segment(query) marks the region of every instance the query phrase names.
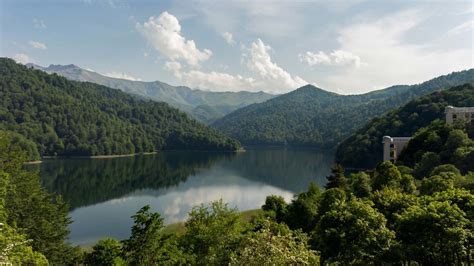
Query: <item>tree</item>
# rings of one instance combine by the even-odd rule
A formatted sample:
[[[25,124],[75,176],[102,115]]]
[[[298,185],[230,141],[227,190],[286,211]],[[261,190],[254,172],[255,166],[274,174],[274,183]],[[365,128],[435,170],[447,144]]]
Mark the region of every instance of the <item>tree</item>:
[[[262,211],[263,210],[270,213],[275,218],[277,222],[279,222],[283,221],[287,213],[287,204],[283,198],[283,197],[275,195],[271,195],[266,197],[265,203],[262,207]]]
[[[451,265],[461,261],[462,258],[466,256],[468,240],[473,238],[470,222],[466,217],[464,212],[455,204],[453,204],[448,201],[440,201],[427,199],[419,205],[414,205],[410,207],[397,217],[396,226],[397,237],[401,242],[401,249],[406,260],[412,260],[424,265]]]
[[[26,264],[45,265],[49,264],[47,260],[41,253],[33,251],[31,245],[31,240],[29,240],[22,234],[7,224],[7,213],[5,210],[5,200],[6,198],[8,185],[10,181],[9,174],[0,169],[0,261],[4,263],[10,262],[9,263],[21,265]]]
[[[444,191],[450,189],[454,188],[454,180],[451,176],[446,173],[441,173],[440,175],[436,175],[428,177],[423,179],[421,185],[419,189],[421,194],[424,195],[430,195],[435,193],[436,192]]]
[[[318,203],[319,207],[317,215],[318,216],[314,218],[316,223],[325,213],[337,208],[346,203],[346,199],[347,197],[345,191],[341,189],[337,188],[333,188],[325,191],[324,192],[319,198],[319,202]]]
[[[11,143],[11,135],[0,131],[0,171],[8,175],[9,180],[6,184],[6,191],[4,203],[4,212],[6,215],[6,224],[13,225],[20,234],[31,240],[30,244],[34,251],[43,254],[51,264],[64,264],[71,263],[77,256],[76,250],[70,247],[66,242],[69,232],[68,226],[71,221],[68,215],[68,205],[62,201],[61,197],[48,193],[41,185],[38,174],[24,170],[23,165],[27,157],[25,153],[21,151],[19,147]]]
[[[397,167],[390,161],[386,161],[381,163],[376,167],[373,180],[372,185],[373,190],[379,190],[388,187],[395,188],[399,186],[401,179],[401,174]]]
[[[358,173],[350,175],[351,185],[350,187],[352,192],[356,196],[360,198],[368,197],[370,194],[372,189],[371,186],[371,181],[370,176],[363,172]]]
[[[405,193],[412,194],[416,192],[416,185],[414,177],[410,174],[402,174],[402,176],[400,182],[400,189]]]
[[[130,238],[124,241],[124,251],[128,262],[134,265],[148,265],[157,263],[159,258],[155,258],[155,253],[157,242],[160,236],[160,232],[163,227],[163,219],[159,213],[154,213],[150,211],[150,206],[146,205],[139,210],[136,214],[132,216],[134,223],[132,227],[132,232]]]
[[[452,173],[456,175],[456,176],[460,176],[461,174],[459,170],[454,165],[450,164],[444,164],[434,167],[430,174],[430,176],[442,174],[440,173]]]
[[[48,261],[44,255],[38,252],[34,251],[30,244],[31,240],[26,237],[25,235],[21,234],[16,230],[7,224],[3,222],[0,226],[0,262],[5,263],[11,263],[14,265],[48,265]]]
[[[308,190],[297,195],[288,206],[287,210],[287,215],[284,221],[291,229],[302,229],[304,233],[311,231],[314,227],[316,223],[316,217],[318,212],[319,206],[319,202],[321,194],[319,187],[315,184],[311,183]]]
[[[242,229],[240,223],[240,214],[234,209],[229,208],[222,200],[212,202],[208,207],[203,205],[193,208],[189,215],[189,217],[185,224],[186,230],[182,240],[183,245],[187,251],[191,252],[195,257],[195,263],[200,264],[228,264],[230,261],[231,252],[237,248],[240,242]]]
[[[313,247],[321,252],[321,262],[325,263],[338,262],[344,265],[374,263],[389,249],[395,236],[393,232],[386,227],[386,220],[384,216],[371,207],[369,202],[358,199],[354,197],[343,204],[335,206],[335,208],[325,213],[320,219],[311,235],[311,242]]]
[[[375,192],[371,195],[370,199],[374,204],[374,208],[384,215],[388,222],[387,226],[391,229],[395,229],[393,227],[397,214],[400,214],[408,208],[413,205],[418,204],[418,199],[415,195],[411,194],[407,194],[397,189],[389,188],[385,188]]]
[[[265,219],[258,224],[258,230],[254,232],[252,231],[245,235],[235,254],[232,254],[231,265],[319,265],[319,258],[315,251],[311,250],[307,244],[307,235],[298,231],[292,231],[284,224],[278,224],[272,221]]]
[[[435,167],[440,164],[440,162],[439,155],[433,152],[426,152],[421,158],[420,162],[416,164],[414,170],[414,174],[416,178],[420,179],[429,175],[433,169]]]
[[[85,254],[85,265],[101,265],[108,266],[123,265],[124,263],[123,259],[121,258],[122,246],[118,240],[108,238],[104,239],[98,241],[93,247],[93,252]]]
[[[339,164],[335,164],[331,169],[331,174],[327,178],[328,181],[325,186],[326,189],[335,188],[340,188],[345,190],[347,187],[347,181],[344,174],[344,168]]]

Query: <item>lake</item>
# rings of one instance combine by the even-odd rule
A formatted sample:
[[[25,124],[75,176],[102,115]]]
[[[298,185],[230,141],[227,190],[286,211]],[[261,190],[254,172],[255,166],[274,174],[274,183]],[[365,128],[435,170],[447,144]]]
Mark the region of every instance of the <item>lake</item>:
[[[47,189],[61,195],[71,206],[70,215],[73,221],[70,227],[70,243],[77,245],[89,245],[104,237],[113,237],[121,240],[129,237],[132,224],[131,216],[146,204],[150,204],[152,210],[160,212],[167,224],[184,220],[193,206],[221,199],[242,211],[261,207],[267,195],[275,194],[283,196],[287,201],[291,200],[294,194],[305,190],[310,182],[315,182],[321,186],[325,184],[333,159],[333,153],[309,150],[272,149],[256,149],[237,154],[210,152],[164,152],[153,155],[103,159],[51,159],[33,167],[40,171],[42,182]]]

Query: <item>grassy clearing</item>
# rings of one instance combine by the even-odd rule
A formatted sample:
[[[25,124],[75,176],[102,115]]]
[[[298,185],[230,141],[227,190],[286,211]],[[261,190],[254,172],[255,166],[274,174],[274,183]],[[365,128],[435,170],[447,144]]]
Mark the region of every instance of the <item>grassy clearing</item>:
[[[178,223],[173,223],[168,225],[164,227],[163,232],[167,234],[184,234],[185,232],[185,223],[183,222],[176,222]],[[263,212],[262,211],[261,209],[252,209],[254,210],[249,210],[241,212],[241,223],[244,224],[250,222],[251,218],[258,215]]]

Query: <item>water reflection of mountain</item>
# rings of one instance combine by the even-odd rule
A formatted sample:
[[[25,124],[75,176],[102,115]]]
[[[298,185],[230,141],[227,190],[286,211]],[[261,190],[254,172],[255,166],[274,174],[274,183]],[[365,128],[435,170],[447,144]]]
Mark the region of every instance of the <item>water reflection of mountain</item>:
[[[295,192],[300,192],[305,190],[310,182],[315,182],[322,187],[326,182],[326,177],[330,172],[330,168],[333,162],[333,153],[320,151],[308,150],[274,149],[267,149],[263,150],[250,150],[244,154],[240,154],[231,160],[220,162],[224,168],[232,169],[241,176],[248,179],[268,184]]]
[[[47,160],[39,166],[43,184],[48,190],[53,191],[63,196],[69,203],[72,209],[105,201],[110,199],[117,198],[139,189],[155,189],[171,187],[185,181],[190,175],[194,175],[202,170],[207,169],[219,160],[228,160],[235,155],[228,153],[184,152],[168,152],[162,154],[108,159],[79,159]]]
[[[47,160],[40,165],[33,166],[40,169],[43,183],[48,190],[53,191],[63,196],[69,203],[72,209],[95,204],[112,199],[116,199],[139,190],[152,190],[159,194],[167,193],[170,187],[177,187],[180,183],[188,181],[188,177],[195,176],[203,182],[207,182],[206,176],[215,176],[206,186],[225,186],[231,177],[239,177],[254,182],[272,186],[296,193],[305,190],[310,182],[315,182],[320,185],[324,185],[333,159],[332,155],[314,151],[272,149],[264,150],[251,150],[237,155],[228,153],[184,152],[167,152],[154,155],[107,159],[75,159]]]

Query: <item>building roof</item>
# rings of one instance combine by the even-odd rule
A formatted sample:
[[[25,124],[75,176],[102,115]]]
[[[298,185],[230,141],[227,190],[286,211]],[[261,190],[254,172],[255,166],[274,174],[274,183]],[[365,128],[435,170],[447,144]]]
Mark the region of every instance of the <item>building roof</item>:
[[[456,113],[474,113],[474,107],[459,107],[447,106],[446,108],[446,112],[449,108],[449,110],[452,110]]]

